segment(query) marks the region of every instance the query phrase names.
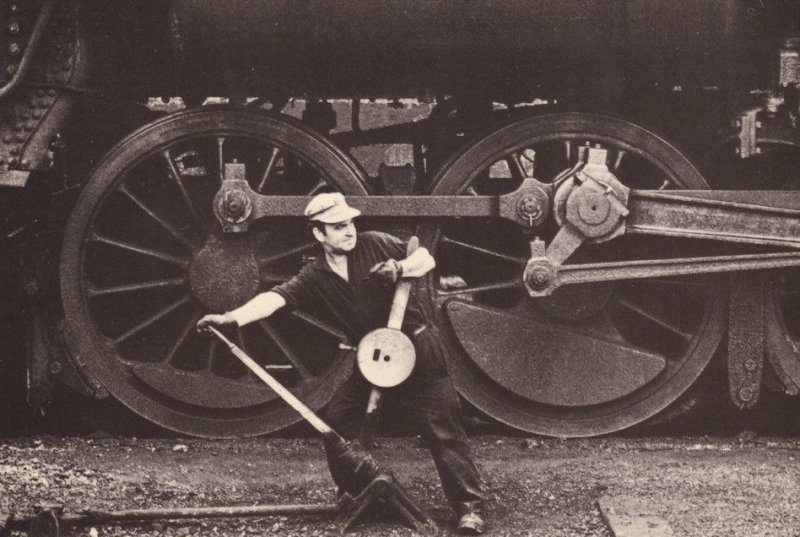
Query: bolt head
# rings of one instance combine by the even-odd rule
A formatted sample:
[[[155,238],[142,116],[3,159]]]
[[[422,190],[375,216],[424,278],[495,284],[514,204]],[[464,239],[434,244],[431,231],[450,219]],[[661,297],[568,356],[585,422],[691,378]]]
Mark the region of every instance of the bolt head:
[[[243,208],[242,204],[238,200],[234,199],[227,204],[227,210],[231,215],[240,216]]]
[[[237,190],[231,190],[224,193],[219,206],[223,217],[230,222],[235,223],[239,223],[245,220],[250,215],[252,208],[250,200],[244,192]]]
[[[547,287],[550,283],[551,277],[549,272],[546,267],[534,267],[529,274],[529,279],[528,281],[530,286],[535,289],[543,289]]]
[[[23,285],[23,289],[28,296],[35,296],[39,293],[41,289],[40,282],[35,277],[29,277],[24,280]]]

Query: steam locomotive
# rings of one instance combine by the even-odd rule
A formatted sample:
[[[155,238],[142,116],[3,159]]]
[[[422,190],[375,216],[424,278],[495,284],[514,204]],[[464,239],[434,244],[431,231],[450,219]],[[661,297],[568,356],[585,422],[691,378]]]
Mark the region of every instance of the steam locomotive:
[[[257,435],[280,430],[298,421],[294,414],[211,339],[193,330],[199,316],[231,308],[293,275],[314,251],[300,212],[309,195],[340,190],[364,213],[362,226],[416,234],[437,259],[437,268],[415,286],[417,295],[446,338],[454,381],[463,398],[493,419],[524,431],[566,437],[605,434],[640,424],[680,405],[711,368],[739,408],[751,408],[766,388],[795,397],[800,381],[798,274],[798,85],[800,81],[800,9],[791,0],[471,0],[226,0],[115,1],[81,0],[0,0],[0,223],[0,322],[25,329],[26,353],[0,356],[3,391],[24,391],[32,408],[45,408],[63,385],[91,399],[115,398],[139,416],[180,433],[210,437]],[[311,407],[322,408],[352,366],[352,355],[334,320],[295,310],[233,332],[231,336]],[[181,110],[158,108],[164,97],[183,105]],[[1,397],[9,417],[18,403]]]

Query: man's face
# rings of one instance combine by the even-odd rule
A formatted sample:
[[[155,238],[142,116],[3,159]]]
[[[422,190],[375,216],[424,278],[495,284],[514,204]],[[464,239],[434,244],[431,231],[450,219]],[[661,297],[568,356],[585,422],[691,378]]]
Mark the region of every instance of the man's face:
[[[352,219],[333,224],[324,224],[325,230],[325,234],[315,228],[314,236],[319,240],[326,252],[341,255],[351,251],[355,247],[357,234],[355,225]]]

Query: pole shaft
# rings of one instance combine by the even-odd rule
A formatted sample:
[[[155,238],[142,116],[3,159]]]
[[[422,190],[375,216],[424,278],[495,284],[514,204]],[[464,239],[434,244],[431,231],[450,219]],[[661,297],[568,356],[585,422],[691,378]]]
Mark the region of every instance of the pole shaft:
[[[285,515],[300,514],[318,514],[335,513],[338,509],[337,504],[312,504],[284,505],[277,504],[273,505],[242,506],[236,507],[206,507],[172,508],[164,509],[160,508],[117,511],[95,511],[91,510],[75,516],[73,520],[66,519],[66,522],[79,523],[83,520],[89,519],[94,522],[135,521],[170,519],[217,518],[251,516]]]
[[[340,436],[314,413],[314,412],[282,385],[242,350],[238,347],[212,326],[208,326],[210,331],[228,346],[229,350],[247,367],[295,410],[319,432],[327,436],[333,434]]]

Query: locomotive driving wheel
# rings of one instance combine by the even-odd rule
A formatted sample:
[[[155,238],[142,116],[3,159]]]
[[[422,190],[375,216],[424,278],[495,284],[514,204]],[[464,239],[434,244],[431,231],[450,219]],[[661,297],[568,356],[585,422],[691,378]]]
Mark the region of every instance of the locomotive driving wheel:
[[[459,392],[472,404],[495,419],[525,431],[562,437],[598,435],[622,429],[646,420],[676,400],[693,384],[714,354],[724,329],[721,286],[714,277],[678,277],[567,286],[544,298],[531,298],[523,287],[522,274],[530,253],[528,243],[537,237],[549,242],[558,230],[552,218],[540,226],[528,229],[500,220],[453,219],[423,226],[419,237],[437,259],[437,267],[424,281],[426,306],[442,327],[451,359],[450,369]],[[432,195],[495,195],[514,191],[526,177],[546,183],[567,180],[589,149],[606,151],[608,170],[626,186],[639,189],[708,188],[701,175],[680,152],[651,132],[627,122],[604,116],[574,113],[545,115],[522,120],[496,131],[455,156],[432,181]],[[605,243],[584,245],[566,263],[615,261],[695,255],[702,253],[703,245],[659,238],[624,236]],[[520,210],[529,212],[532,220],[540,217],[537,204],[522,204]]]
[[[156,423],[179,432],[206,437],[253,436],[281,429],[299,420],[296,413],[244,369],[228,351],[193,326],[204,313],[229,310],[296,273],[313,246],[302,218],[265,218],[243,235],[221,233],[211,207],[228,163],[244,163],[250,187],[263,194],[306,195],[335,189],[348,194],[367,194],[359,169],[340,151],[323,138],[293,120],[252,109],[204,108],[173,114],[140,129],[116,146],[101,162],[86,185],[67,225],[60,268],[63,304],[74,354],[89,374],[132,410]],[[324,405],[346,375],[346,361],[336,343],[343,336],[323,321],[301,312],[282,312],[266,321],[231,330],[230,336],[314,410]]]

